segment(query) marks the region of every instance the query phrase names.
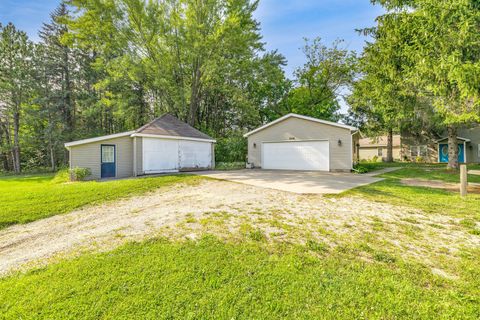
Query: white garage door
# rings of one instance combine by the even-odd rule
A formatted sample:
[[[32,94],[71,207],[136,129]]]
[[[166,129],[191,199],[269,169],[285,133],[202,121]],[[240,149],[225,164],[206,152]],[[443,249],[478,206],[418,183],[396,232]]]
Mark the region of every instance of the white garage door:
[[[177,140],[160,139],[150,138],[143,138],[143,169],[145,173],[154,173],[178,171],[179,167],[179,141]]]
[[[210,168],[212,160],[212,150],[211,143],[207,142],[192,141],[188,141],[180,141],[179,145],[180,155],[180,167],[185,169],[192,168]]]
[[[329,171],[329,163],[330,159],[329,154],[329,141],[290,141],[288,142],[272,142],[262,144],[262,168],[265,169],[292,170],[304,170]]]

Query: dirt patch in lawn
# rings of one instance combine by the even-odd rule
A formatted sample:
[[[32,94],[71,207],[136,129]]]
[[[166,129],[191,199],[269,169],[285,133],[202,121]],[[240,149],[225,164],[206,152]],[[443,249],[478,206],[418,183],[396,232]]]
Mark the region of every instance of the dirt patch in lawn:
[[[479,248],[480,237],[469,233],[459,220],[448,216],[426,214],[419,210],[368,201],[358,197],[334,199],[311,195],[301,195],[223,181],[206,180],[196,185],[178,185],[141,196],[75,211],[69,214],[56,216],[23,225],[16,225],[0,231],[0,275],[21,268],[43,265],[60,257],[71,257],[85,252],[109,250],[128,241],[137,241],[154,237],[166,237],[172,239],[196,239],[206,234],[212,234],[232,241],[248,238],[254,241],[279,241],[303,245],[309,243],[315,247],[354,253],[368,259],[385,252],[395,256],[418,259],[437,268],[448,265],[449,259],[456,259],[464,248]]]
[[[409,179],[401,179],[401,183],[408,186],[423,187],[434,188],[449,191],[455,192],[459,192],[460,185],[455,183],[447,183],[442,181],[436,180],[429,180],[413,179],[407,178]],[[468,192],[473,193],[480,194],[480,184],[469,184],[468,188]]]

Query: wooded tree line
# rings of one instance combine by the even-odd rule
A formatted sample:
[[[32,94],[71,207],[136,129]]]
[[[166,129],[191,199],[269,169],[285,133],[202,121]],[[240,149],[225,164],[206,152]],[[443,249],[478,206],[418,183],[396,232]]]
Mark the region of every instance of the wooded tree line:
[[[368,40],[360,57],[345,48],[340,39],[327,47],[320,39],[306,40],[303,50],[305,63],[295,71],[292,80],[284,73],[286,59],[276,51],[266,52],[258,23],[253,17],[259,1],[243,0],[71,0],[60,4],[39,32],[39,41],[34,43],[12,24],[0,25],[0,159],[2,170],[20,172],[21,168],[50,167],[54,170],[68,161],[68,155],[62,144],[67,141],[135,129],[163,113],[168,112],[218,139],[218,161],[242,161],[245,154],[245,142],[242,133],[291,112],[334,121],[341,119],[339,102],[344,92],[350,92],[347,101],[351,108],[345,121],[360,127],[364,133],[374,135],[386,134],[391,138],[388,159],[392,159],[391,140],[394,133],[407,130],[419,133],[448,130],[450,167],[457,167],[456,131],[458,127],[480,122],[480,4],[473,0],[372,0],[374,4],[384,6],[386,13],[378,18],[376,27],[359,30]]]
[[[67,141],[135,129],[167,111],[219,140],[217,160],[224,161],[244,160],[243,152],[245,145],[242,136],[244,132],[290,112],[296,112],[335,121],[339,119],[339,96],[342,88],[350,84],[354,76],[355,54],[345,49],[339,40],[327,48],[319,39],[306,41],[304,49],[305,65],[297,69],[293,79],[288,78],[283,69],[288,61],[276,51],[267,52],[262,41],[259,24],[253,16],[259,1],[241,0],[161,0],[157,1],[137,0],[72,0],[60,4],[39,32],[40,41],[34,43],[11,23],[0,27],[0,154],[3,170],[20,171],[22,167],[50,167],[54,170],[68,161],[68,153],[62,146]]]

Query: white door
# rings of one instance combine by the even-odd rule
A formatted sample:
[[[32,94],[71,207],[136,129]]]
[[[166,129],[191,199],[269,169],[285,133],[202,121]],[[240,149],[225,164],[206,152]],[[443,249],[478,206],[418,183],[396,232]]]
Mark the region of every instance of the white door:
[[[290,141],[286,142],[271,142],[262,144],[262,169],[294,170],[329,171],[330,167],[329,146],[329,141]]]
[[[180,168],[184,169],[205,168],[210,168],[212,161],[212,148],[211,143],[207,142],[192,141],[182,140],[179,144],[180,164]]]
[[[179,140],[175,140],[150,138],[143,138],[143,169],[145,173],[152,173],[171,172],[178,171],[179,167]]]

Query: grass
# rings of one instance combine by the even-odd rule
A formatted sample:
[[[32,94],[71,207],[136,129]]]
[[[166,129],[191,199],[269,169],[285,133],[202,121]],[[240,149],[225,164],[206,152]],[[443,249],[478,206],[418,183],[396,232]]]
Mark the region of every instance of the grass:
[[[455,171],[446,170],[445,165],[423,165],[411,166],[410,164],[400,170],[380,175],[380,177],[386,180],[369,185],[356,188],[341,194],[339,197],[351,196],[354,195],[363,197],[373,201],[388,203],[396,205],[407,206],[420,209],[428,213],[451,215],[456,217],[473,216],[480,222],[480,194],[470,194],[466,199],[462,199],[457,192],[447,191],[440,189],[421,187],[406,186],[401,183],[401,179],[411,178],[411,179],[434,180],[443,181],[447,183],[459,183],[459,173]],[[480,183],[480,176],[473,175],[469,175],[469,182]],[[470,166],[469,169],[479,169],[478,165],[474,166]],[[375,164],[379,168],[386,164]]]
[[[421,209],[427,214],[443,215],[456,222],[432,225],[433,231],[423,230],[426,222],[420,221],[421,217],[406,215],[395,222],[378,216],[360,221],[370,226],[370,231],[358,232],[359,222],[353,221],[336,232],[326,229],[325,225],[308,220],[295,221],[299,226],[290,226],[279,214],[271,217],[259,209],[246,212],[246,216],[260,219],[266,224],[293,234],[296,229],[305,230],[310,223],[320,236],[299,233],[300,242],[273,241],[270,233],[242,218],[236,223],[240,236],[228,235],[221,240],[207,235],[197,241],[178,241],[159,239],[125,245],[110,252],[85,254],[77,258],[60,260],[45,267],[0,278],[0,318],[11,319],[234,319],[401,319],[480,319],[480,247],[471,244],[451,245],[456,249],[429,247],[438,232],[453,237],[461,234],[471,241],[480,235],[480,195],[472,195],[462,200],[457,193],[422,187],[404,186],[400,181],[405,178],[458,182],[458,174],[445,170],[443,166],[406,166],[400,170],[382,175],[384,181],[351,190],[336,197],[357,196],[375,201]],[[184,225],[199,223],[211,234],[217,229],[223,230],[237,216],[229,211],[211,211],[196,219],[193,214],[187,215]],[[144,190],[182,181],[194,183],[195,177],[172,176],[153,179]],[[33,188],[37,184],[44,189],[70,186],[77,188],[91,183],[66,184],[50,175],[48,181],[25,183]],[[97,201],[104,201],[113,188],[108,184],[147,180],[138,179],[91,184],[93,189],[107,184],[109,190]],[[427,251],[409,254],[415,247]]]
[[[217,164],[216,162],[215,170],[223,170],[221,171],[236,170],[245,169],[246,165],[246,163],[244,162],[218,162]]]
[[[460,280],[454,281],[435,275],[421,265],[402,262],[383,252],[376,253],[376,261],[369,262],[335,251],[317,253],[319,245],[293,246],[267,245],[257,241],[245,241],[238,243],[222,242],[207,236],[198,242],[175,243],[161,240],[129,244],[111,252],[85,255],[77,259],[64,261],[26,274],[20,274],[0,280],[0,313],[6,319],[99,319],[276,319],[280,318],[311,319],[356,319],[360,318],[383,319],[405,318],[440,319],[478,319],[480,315],[480,275],[478,265],[472,265],[473,257],[467,256],[460,262],[464,267]]]
[[[197,176],[179,175],[100,182],[95,181],[71,183],[67,182],[66,171],[59,174],[42,174],[0,177],[0,230],[10,225],[30,222],[47,217],[68,212],[86,205],[95,204],[141,194],[158,188],[172,185],[176,183],[194,183],[203,178]]]

